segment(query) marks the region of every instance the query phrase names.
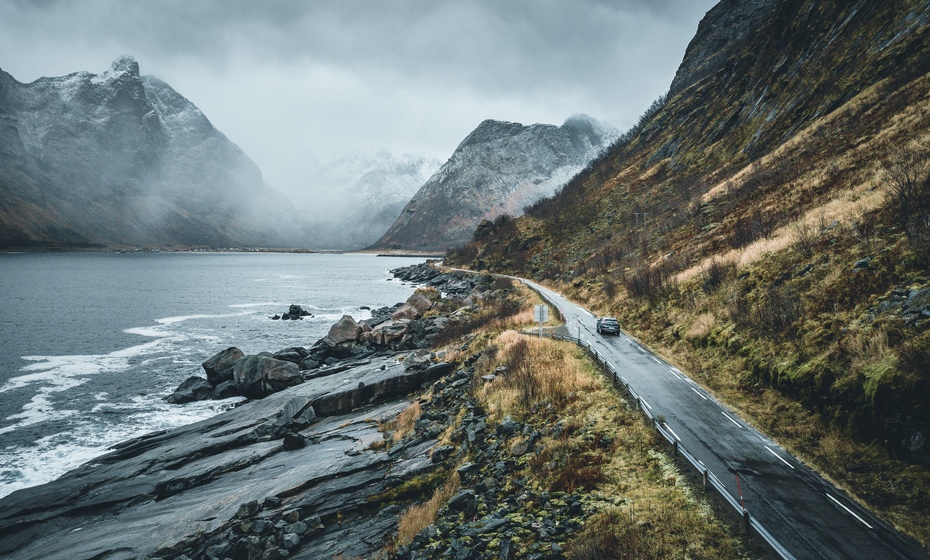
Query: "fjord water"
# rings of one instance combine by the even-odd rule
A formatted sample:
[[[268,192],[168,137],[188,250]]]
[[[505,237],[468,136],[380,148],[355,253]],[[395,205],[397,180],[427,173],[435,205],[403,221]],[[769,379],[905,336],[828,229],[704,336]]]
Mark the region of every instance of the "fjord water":
[[[103,452],[113,444],[155,430],[171,428],[211,416],[234,404],[238,399],[171,405],[162,399],[190,375],[203,374],[200,363],[222,349],[235,345],[248,354],[311,344],[326,334],[330,325],[346,313],[358,319],[371,315],[360,307],[378,308],[405,300],[415,289],[392,279],[388,269],[423,261],[416,258],[387,258],[358,254],[209,253],[65,253],[61,254],[0,254],[0,497],[24,487],[47,482]],[[315,316],[301,321],[270,320],[270,316],[287,311],[290,304],[299,304]]]

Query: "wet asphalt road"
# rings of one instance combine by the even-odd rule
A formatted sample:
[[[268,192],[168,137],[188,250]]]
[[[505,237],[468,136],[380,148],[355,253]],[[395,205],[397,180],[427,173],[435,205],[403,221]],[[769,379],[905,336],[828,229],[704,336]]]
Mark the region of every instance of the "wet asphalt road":
[[[629,385],[642,399],[643,405],[692,456],[718,480],[738,504],[740,497],[754,523],[762,526],[780,544],[782,557],[801,559],[926,559],[930,557],[916,542],[897,531],[851,500],[846,493],[834,487],[781,447],[746,423],[735,413],[717,401],[686,375],[651,353],[627,335],[598,335],[595,329],[595,316],[554,292],[531,282],[525,282],[546,297],[564,316],[571,336],[587,341],[614,369],[622,382]]]

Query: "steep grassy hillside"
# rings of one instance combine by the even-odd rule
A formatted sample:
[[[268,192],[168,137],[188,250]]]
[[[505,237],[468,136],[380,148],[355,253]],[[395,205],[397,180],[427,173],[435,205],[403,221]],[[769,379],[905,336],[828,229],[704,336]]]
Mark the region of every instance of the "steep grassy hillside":
[[[619,315],[625,327],[654,345],[745,414],[927,544],[930,540],[930,406],[925,399],[930,389],[930,61],[930,2],[922,0],[828,2],[811,0],[723,1],[706,15],[669,91],[619,143],[553,197],[533,206],[524,218],[486,223],[473,243],[449,255],[452,263],[526,275],[563,290],[600,311]]]

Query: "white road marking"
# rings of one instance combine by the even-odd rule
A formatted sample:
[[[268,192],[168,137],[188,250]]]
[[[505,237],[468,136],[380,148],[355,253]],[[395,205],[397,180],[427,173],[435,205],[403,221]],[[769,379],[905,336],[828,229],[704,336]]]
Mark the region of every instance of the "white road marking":
[[[870,529],[873,529],[873,527],[842,503],[827,492],[827,497],[840,506],[850,514]]]
[[[670,370],[669,370],[674,376],[680,380],[684,380],[683,379],[675,370],[670,368]]]
[[[668,429],[676,439],[676,440],[681,441],[681,438],[669,427],[667,423],[663,423],[663,424],[667,430]]]
[[[743,427],[725,412],[721,411],[721,415],[722,414],[729,420],[738,427],[741,428]]]
[[[703,399],[708,401],[707,397],[706,397],[698,391],[692,387],[690,389]]]
[[[661,364],[662,362],[654,356],[650,356],[655,362]]]
[[[770,447],[766,446],[764,447],[777,458],[792,469],[796,468],[792,465],[790,463],[780,456],[773,450]]]
[[[647,401],[644,400],[646,399],[641,399],[642,401],[649,410],[652,410],[652,408]]]

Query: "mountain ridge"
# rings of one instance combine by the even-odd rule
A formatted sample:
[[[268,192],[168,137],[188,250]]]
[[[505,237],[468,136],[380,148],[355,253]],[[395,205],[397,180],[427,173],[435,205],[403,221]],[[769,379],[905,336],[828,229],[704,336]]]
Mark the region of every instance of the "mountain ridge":
[[[463,243],[482,220],[493,219],[503,214],[519,215],[525,206],[554,192],[565,183],[618,136],[616,131],[582,114],[568,118],[562,126],[542,124],[524,125],[518,123],[486,119],[463,139],[452,155],[412,198],[391,227],[373,247],[378,248],[418,250],[442,250]]]
[[[161,79],[140,75],[138,63],[130,56],[121,56],[103,73],[78,72],[55,78],[41,78],[24,85],[5,72],[0,73],[0,183],[7,212],[0,209],[0,246],[98,247],[128,245],[256,245],[287,246],[301,236],[287,216],[295,211],[284,197],[266,185],[257,166],[234,144],[214,127],[201,111]]]

